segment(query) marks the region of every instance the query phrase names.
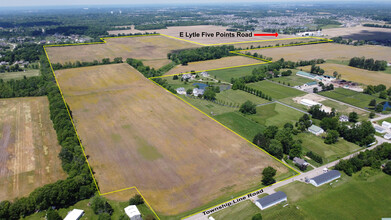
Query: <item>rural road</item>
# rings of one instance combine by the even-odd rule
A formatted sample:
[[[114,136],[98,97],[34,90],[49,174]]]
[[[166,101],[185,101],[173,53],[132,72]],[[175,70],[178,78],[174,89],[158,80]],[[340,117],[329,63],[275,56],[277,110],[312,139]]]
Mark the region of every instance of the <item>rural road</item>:
[[[361,150],[347,156],[314,169],[305,173],[302,173],[296,177],[281,181],[267,187],[263,188],[263,193],[265,193],[270,194],[275,192],[275,189],[288,184],[294,181],[300,181],[304,182],[306,178],[312,178],[323,173],[323,169],[335,166],[340,160],[345,160],[350,158],[354,156],[360,152],[367,150],[371,150],[380,145],[386,142],[391,143],[391,141],[389,141],[383,138],[376,136],[375,136],[377,143],[371,147],[365,148]],[[196,214],[187,218],[184,219],[188,220],[208,220],[208,217],[201,212],[201,213]],[[208,209],[208,210],[213,208],[218,206],[214,206],[209,208]],[[246,201],[248,200],[243,200]]]

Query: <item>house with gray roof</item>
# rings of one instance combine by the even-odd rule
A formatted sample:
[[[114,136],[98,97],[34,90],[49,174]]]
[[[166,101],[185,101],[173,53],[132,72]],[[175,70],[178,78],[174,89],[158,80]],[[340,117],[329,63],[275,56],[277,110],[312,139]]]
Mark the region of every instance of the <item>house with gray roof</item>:
[[[315,186],[317,187],[332,181],[341,177],[341,173],[339,171],[335,170],[332,170],[325,173],[315,177],[311,179],[310,180],[309,182]]]
[[[297,157],[295,157],[294,156],[293,161],[301,170],[305,170],[307,168],[308,164],[305,160]]]
[[[287,196],[284,192],[280,191],[262,198],[255,201],[255,204],[262,210],[263,210],[272,206],[280,203],[284,201],[287,201]]]

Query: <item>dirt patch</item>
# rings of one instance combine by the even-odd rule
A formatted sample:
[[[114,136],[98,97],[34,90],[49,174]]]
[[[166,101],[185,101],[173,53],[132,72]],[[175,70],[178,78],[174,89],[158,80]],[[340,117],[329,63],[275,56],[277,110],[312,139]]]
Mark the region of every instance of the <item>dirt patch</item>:
[[[288,171],[286,167],[230,131],[175,97],[170,93],[145,78],[133,68],[126,64],[109,65],[63,70],[55,72],[67,102],[72,110],[78,131],[94,171],[102,193],[121,189],[136,186],[155,210],[165,215],[173,215],[196,208],[226,194],[241,191],[260,183],[262,169],[266,166],[272,166],[277,169],[278,174],[284,173]],[[115,141],[110,137],[112,133],[120,135],[123,139]],[[222,188],[233,185],[232,190],[221,192]]]
[[[61,167],[61,162],[58,156],[61,149],[57,142],[57,138],[51,121],[49,117],[49,110],[47,97],[34,97],[28,98],[0,99],[0,116],[5,119],[2,123],[1,129],[0,150],[0,200],[12,199],[16,197],[21,197],[26,195],[38,187],[65,178],[66,176]]]

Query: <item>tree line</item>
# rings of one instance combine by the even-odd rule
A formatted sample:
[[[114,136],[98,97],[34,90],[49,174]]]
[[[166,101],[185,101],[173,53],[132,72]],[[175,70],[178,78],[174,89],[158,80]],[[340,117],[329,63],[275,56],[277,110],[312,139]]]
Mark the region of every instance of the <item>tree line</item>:
[[[103,58],[101,61],[95,60],[91,62],[83,61],[84,62],[79,61],[71,62],[65,62],[64,64],[58,63],[52,64],[53,70],[58,70],[62,69],[75,68],[90,66],[101,65],[111,64],[118,63],[123,63],[123,61],[122,57],[117,57],[112,60],[111,62],[110,58]]]
[[[187,65],[188,62],[201,61],[207,60],[218,59],[224,57],[235,55],[229,52],[235,50],[234,46],[230,45],[229,46],[225,45],[222,46],[214,46],[204,47],[192,49],[188,49],[175,51],[167,54],[168,59],[170,59],[177,63],[181,63],[183,65]]]
[[[68,207],[83,199],[89,198],[95,193],[96,189],[90,172],[80,146],[66,107],[58,88],[55,82],[48,62],[45,56],[41,56],[40,66],[41,76],[20,80],[15,84],[22,84],[30,80],[36,80],[36,91],[40,91],[40,95],[47,95],[49,101],[50,117],[53,123],[53,126],[57,134],[58,141],[61,146],[61,150],[59,157],[62,162],[62,167],[68,176],[65,180],[61,180],[38,188],[28,195],[28,196],[16,199],[12,202],[3,200],[0,204],[0,219],[19,219],[35,212],[45,210],[54,207],[59,208]],[[12,87],[13,93],[8,97],[21,97],[14,94],[21,94],[24,96],[30,96],[32,94],[24,91],[26,87]]]
[[[374,60],[373,58],[365,59],[365,57],[352,57],[349,62],[349,66],[365,69],[373,71],[382,71],[386,70],[387,66],[387,61],[381,60]]]
[[[355,156],[349,159],[345,160],[341,160],[335,167],[335,169],[345,172],[346,174],[350,176],[354,173],[358,172],[364,167],[370,167],[379,170],[381,166],[383,161],[387,160],[391,160],[391,144],[387,143],[383,143],[383,144],[378,146],[374,149],[370,151],[369,150],[362,152]],[[391,167],[391,162],[387,162],[383,170],[386,174],[391,175],[390,171]]]

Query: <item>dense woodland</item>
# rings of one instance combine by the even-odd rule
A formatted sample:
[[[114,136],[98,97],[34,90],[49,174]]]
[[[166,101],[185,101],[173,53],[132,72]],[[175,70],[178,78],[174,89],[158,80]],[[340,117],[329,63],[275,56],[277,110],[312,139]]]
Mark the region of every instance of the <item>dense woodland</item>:
[[[216,46],[204,47],[192,49],[179,50],[168,54],[167,57],[177,63],[181,63],[183,65],[187,65],[188,62],[201,61],[207,60],[218,59],[220,58],[235,55],[229,52],[235,50],[234,46],[230,45],[229,46],[225,45],[222,46]]]
[[[357,155],[347,160],[341,160],[335,167],[335,169],[343,171],[350,176],[354,173],[358,172],[364,167],[370,167],[374,169],[380,169],[381,165],[387,161],[391,160],[391,144],[387,143],[382,143],[384,144],[377,146],[374,150],[361,152]],[[383,170],[386,174],[391,175],[389,172],[391,163],[387,163]]]

